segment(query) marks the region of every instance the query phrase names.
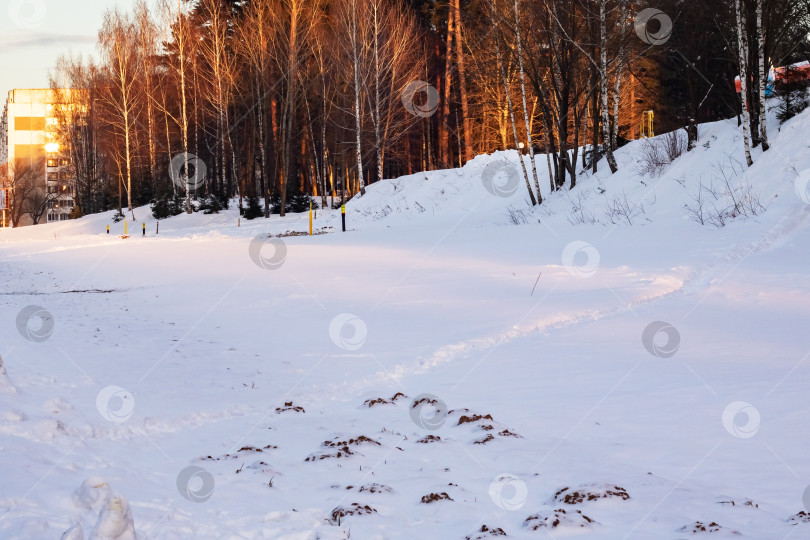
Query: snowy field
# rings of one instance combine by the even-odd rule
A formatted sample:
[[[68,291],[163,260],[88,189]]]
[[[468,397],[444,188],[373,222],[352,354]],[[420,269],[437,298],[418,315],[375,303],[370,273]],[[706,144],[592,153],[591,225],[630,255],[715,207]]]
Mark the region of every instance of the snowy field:
[[[514,538],[674,539],[739,537],[774,540],[810,538],[809,386],[810,380],[810,171],[810,112],[771,129],[773,147],[744,172],[741,134],[733,120],[701,126],[700,145],[655,175],[638,173],[646,141],[635,141],[616,153],[621,171],[612,177],[603,161],[597,176],[581,175],[577,189],[549,195],[545,156],[537,158],[545,204],[530,210],[522,177],[512,185],[504,159],[517,163],[514,152],[478,157],[464,167],[381,182],[347,205],[349,232],[341,233],[339,211],[318,211],[315,237],[286,234],[307,228],[306,215],[237,222],[237,214],[179,216],[162,222],[158,236],[148,208],[138,208],[127,239],[110,213],[68,222],[0,232],[2,323],[0,327],[0,538],[7,539],[233,539],[479,539],[505,535]],[[752,216],[721,214],[733,200],[751,204]],[[726,226],[700,225],[692,218],[700,192],[706,218]]]

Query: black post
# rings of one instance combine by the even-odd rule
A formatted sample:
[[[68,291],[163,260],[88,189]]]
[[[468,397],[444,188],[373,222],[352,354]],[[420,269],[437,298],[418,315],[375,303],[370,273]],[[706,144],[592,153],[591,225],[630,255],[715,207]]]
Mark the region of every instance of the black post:
[[[145,236],[145,223],[143,223],[142,228],[142,236]]]
[[[345,205],[342,205],[341,207],[342,227],[342,231],[345,232],[346,230],[346,220],[345,209]]]

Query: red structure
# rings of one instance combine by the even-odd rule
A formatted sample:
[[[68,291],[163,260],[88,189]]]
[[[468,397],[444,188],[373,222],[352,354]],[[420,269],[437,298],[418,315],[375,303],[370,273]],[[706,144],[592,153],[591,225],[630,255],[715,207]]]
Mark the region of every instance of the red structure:
[[[766,95],[770,95],[775,87],[778,89],[781,85],[803,81],[810,85],[810,62],[804,62],[785,67],[778,67],[771,70],[768,80],[768,90],[766,90]],[[735,86],[737,94],[741,92],[741,81],[739,76],[735,78]]]

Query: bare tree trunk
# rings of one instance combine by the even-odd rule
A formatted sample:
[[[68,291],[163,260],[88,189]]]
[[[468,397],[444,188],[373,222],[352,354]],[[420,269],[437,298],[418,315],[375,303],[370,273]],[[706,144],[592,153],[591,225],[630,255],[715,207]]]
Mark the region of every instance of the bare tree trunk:
[[[592,152],[591,161],[592,175],[598,172],[598,162],[599,130],[601,114],[599,105],[600,103],[600,97],[598,92],[594,90],[592,93],[591,101],[592,115]],[[593,87],[595,90],[595,80],[593,80],[594,85]]]
[[[267,184],[266,144],[265,141],[265,125],[264,102],[265,91],[264,88],[264,74],[263,69],[256,71],[257,87],[258,96],[257,103],[257,109],[259,129],[260,174],[260,189],[264,202],[264,218],[270,218],[269,199]]]
[[[455,40],[459,82],[459,90],[461,102],[464,143],[464,160],[467,161],[473,159],[474,155],[473,141],[466,84],[466,75],[463,46],[462,27],[460,4],[460,0],[454,0],[455,24]]]
[[[464,153],[462,147],[462,141],[461,137],[457,137],[458,151],[458,168],[464,167],[463,166]],[[455,114],[455,120],[456,132],[460,133],[462,128],[459,122],[458,113],[456,109]]]
[[[742,105],[744,149],[747,165],[750,167],[753,163],[750,150],[751,144],[750,121],[749,106],[747,98],[747,87],[748,71],[747,67],[748,51],[747,35],[745,28],[746,24],[745,17],[745,13],[741,11],[740,4],[741,0],[734,0],[737,29],[737,35],[741,85],[741,90],[740,97]]]
[[[514,0],[514,7],[517,49],[521,87],[521,93],[524,118],[524,122],[526,130],[527,141],[532,169],[532,173],[536,191],[538,204],[542,204],[542,197],[537,173],[534,150],[531,132],[531,124],[529,118],[526,95],[524,69],[520,28],[520,22],[518,6],[518,0]]]
[[[146,2],[142,0],[136,4],[135,15],[139,27],[143,73],[145,87],[147,111],[147,124],[150,179],[154,182],[156,178],[156,149],[154,133],[153,89],[152,85],[153,67],[152,59],[154,47],[154,33]]]
[[[197,55],[193,54],[191,58],[192,59],[193,83],[194,90],[193,95],[193,100],[194,104],[193,108],[194,112],[194,154],[199,155],[199,117],[198,94],[199,83],[198,82]],[[206,193],[208,193],[208,183],[206,180]]]
[[[439,124],[438,159],[440,168],[447,168],[451,162],[451,156],[449,140],[449,127],[450,105],[452,77],[452,42],[454,31],[454,10],[450,3],[453,0],[448,0],[447,36],[446,41],[445,64],[442,117]]]
[[[132,219],[135,220],[132,202],[132,155],[131,151],[133,126],[131,116],[133,115],[138,97],[134,90],[135,83],[139,70],[137,54],[138,38],[132,23],[117,10],[105,12],[103,27],[100,33],[102,52],[105,58],[109,77],[116,91],[109,93],[106,98],[109,106],[120,117],[115,119],[114,124],[123,134],[125,144],[124,161],[128,211],[132,212]]]
[[[383,154],[381,134],[380,94],[381,76],[380,69],[379,46],[380,27],[379,26],[379,7],[377,2],[374,2],[372,7],[373,13],[374,55],[375,87],[374,125],[375,129],[375,146],[377,165],[377,181],[383,180]]]
[[[297,52],[298,22],[300,7],[296,0],[291,3],[290,27],[289,32],[289,48],[287,68],[287,89],[283,119],[284,127],[283,131],[284,145],[283,170],[280,189],[281,193],[281,203],[280,216],[285,217],[286,196],[292,170],[292,131],[296,86]]]
[[[133,221],[135,220],[134,211],[132,204],[131,166],[130,135],[129,112],[128,106],[125,106],[124,111],[125,139],[126,171],[127,201],[128,209],[131,213]]]
[[[759,73],[759,89],[760,111],[760,120],[759,124],[761,141],[763,151],[769,150],[769,143],[767,133],[767,121],[765,93],[767,81],[768,70],[765,55],[765,38],[762,25],[763,5],[763,0],[756,0],[756,21],[758,45]]]
[[[424,164],[423,171],[432,170],[431,137],[431,117],[425,117],[424,122],[425,126],[423,132],[423,150]],[[428,71],[427,62],[425,62],[425,80],[428,80]],[[447,115],[445,114],[439,122],[439,127],[441,131],[442,124]],[[445,103],[447,103],[447,98],[446,96]],[[439,144],[441,147],[441,142]]]
[[[613,120],[611,128],[611,137],[610,144],[613,151],[617,150],[617,143],[619,124],[619,112],[621,97],[621,79],[626,56],[626,45],[625,41],[627,26],[627,0],[620,0],[621,5],[620,20],[620,47],[617,59],[617,65],[615,79],[613,101]]]
[[[165,90],[162,90],[162,96],[163,102],[162,106],[164,111],[164,123],[166,139],[166,143],[167,153],[171,156],[172,152],[170,131],[169,122],[169,115],[167,105],[167,101],[165,93]],[[177,187],[174,181],[171,182],[172,190],[172,195],[176,197]]]
[[[322,78],[323,82],[323,100],[322,105],[323,109],[321,127],[321,157],[323,185],[324,189],[322,191],[322,209],[326,206],[327,202],[326,187],[326,180],[329,167],[328,166],[327,136],[326,129],[327,114],[326,109],[327,105],[326,98],[326,86],[325,79]],[[330,176],[330,189],[333,200],[335,196],[334,187]]]
[[[365,195],[365,185],[363,171],[362,155],[361,144],[362,114],[360,94],[361,90],[360,85],[360,62],[358,48],[359,43],[357,32],[357,0],[352,0],[352,49],[354,69],[354,105],[355,127],[356,158],[357,170],[357,178],[361,195]]]
[[[602,117],[602,127],[606,158],[609,166],[612,173],[617,173],[618,167],[611,146],[611,139],[609,119],[608,100],[608,89],[607,85],[608,81],[607,68],[607,51],[606,4],[606,0],[600,0],[600,82]]]
[[[532,206],[536,206],[537,202],[531,186],[525,164],[520,151],[517,131],[508,82],[501,57],[499,44],[497,47],[497,61],[503,84],[509,113],[511,121],[515,147],[529,195]]]
[[[236,154],[232,140],[228,109],[227,108],[227,102],[226,100],[225,115],[225,126],[226,130],[228,147],[231,149],[232,169],[232,179],[236,186],[239,199],[239,208],[242,209],[243,205],[243,194],[244,190],[240,182],[237,163]]]
[[[180,0],[177,0],[178,18],[178,51],[180,63],[181,95],[182,121],[183,148],[184,154],[184,171],[183,176],[186,181],[186,213],[191,215],[190,188],[188,178],[189,171],[188,148],[188,130],[187,107],[185,84],[185,46],[184,33],[182,21],[182,14]]]
[[[308,100],[304,96],[305,111],[306,109],[308,124],[308,132],[310,137],[312,160],[312,164],[310,168],[310,175],[314,180],[313,184],[318,186],[314,195],[317,196],[317,191],[320,191],[323,196],[323,184],[321,180],[321,168],[319,161],[315,139],[314,122]]]

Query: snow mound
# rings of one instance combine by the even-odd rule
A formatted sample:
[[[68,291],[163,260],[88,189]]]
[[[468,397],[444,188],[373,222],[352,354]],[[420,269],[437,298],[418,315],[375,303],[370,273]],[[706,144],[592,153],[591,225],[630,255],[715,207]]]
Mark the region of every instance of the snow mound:
[[[96,476],[92,476],[85,480],[76,490],[73,495],[73,502],[79,508],[96,510],[108,502],[111,496],[111,489],[108,483],[103,479]]]
[[[100,511],[98,520],[90,536],[90,540],[137,540],[133,519],[129,503],[123,496],[117,495],[110,498],[108,503]]]

